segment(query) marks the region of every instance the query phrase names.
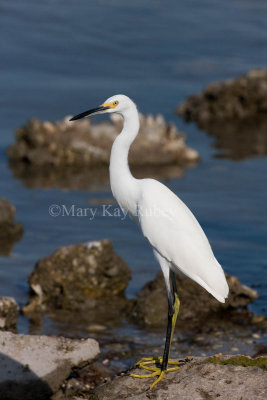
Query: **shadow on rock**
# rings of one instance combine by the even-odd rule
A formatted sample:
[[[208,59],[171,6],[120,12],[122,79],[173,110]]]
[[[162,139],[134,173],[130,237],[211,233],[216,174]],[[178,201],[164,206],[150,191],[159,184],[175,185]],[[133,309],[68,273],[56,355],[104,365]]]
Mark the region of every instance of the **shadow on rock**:
[[[99,347],[97,342],[93,339],[79,340],[68,339],[63,337],[55,337],[32,335],[18,335],[7,332],[0,332],[0,367],[1,371],[0,380],[0,398],[4,400],[15,400],[19,399],[28,400],[48,400],[54,392],[58,390],[63,381],[68,378],[71,372],[74,368],[91,362],[99,353]]]
[[[52,396],[53,392],[48,384],[37,376],[35,373],[30,370],[30,368],[9,357],[4,354],[0,354],[0,364],[1,368],[0,387],[0,398],[4,400],[16,400],[20,399],[27,400],[47,400]],[[19,378],[23,376],[23,380]],[[15,375],[17,378],[13,379]]]

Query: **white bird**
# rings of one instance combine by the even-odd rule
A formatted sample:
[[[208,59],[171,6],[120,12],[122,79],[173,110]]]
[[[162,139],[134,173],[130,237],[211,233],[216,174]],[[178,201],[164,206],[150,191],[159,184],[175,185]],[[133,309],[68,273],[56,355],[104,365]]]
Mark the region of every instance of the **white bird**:
[[[169,361],[170,347],[180,304],[177,293],[175,273],[181,273],[187,276],[211,293],[219,301],[224,303],[229,291],[223,270],[214,255],[208,240],[200,225],[192,213],[187,207],[174,193],[161,183],[153,179],[135,179],[130,172],[128,161],[128,153],[131,145],[138,133],[140,124],[137,108],[133,101],[125,95],[116,95],[109,98],[99,107],[84,112],[72,118],[71,121],[91,115],[102,113],[118,113],[124,118],[124,127],[113,143],[109,167],[111,188],[113,195],[122,209],[131,215],[134,220],[138,223],[144,235],[151,245],[156,258],[161,266],[166,286],[168,299],[168,323],[163,357],[153,358],[143,358],[136,365],[152,372],[146,375],[131,375],[139,378],[159,376],[150,387],[154,387],[156,383],[160,381],[166,372],[177,370],[179,363],[175,361]],[[168,368],[168,364],[176,366]]]

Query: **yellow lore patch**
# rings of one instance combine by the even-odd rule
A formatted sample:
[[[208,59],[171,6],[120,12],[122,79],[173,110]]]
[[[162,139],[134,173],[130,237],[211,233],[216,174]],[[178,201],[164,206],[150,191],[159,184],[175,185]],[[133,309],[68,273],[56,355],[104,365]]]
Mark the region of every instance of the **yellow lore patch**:
[[[115,102],[107,103],[102,104],[103,107],[108,107],[113,109],[120,103],[117,101],[113,101]]]

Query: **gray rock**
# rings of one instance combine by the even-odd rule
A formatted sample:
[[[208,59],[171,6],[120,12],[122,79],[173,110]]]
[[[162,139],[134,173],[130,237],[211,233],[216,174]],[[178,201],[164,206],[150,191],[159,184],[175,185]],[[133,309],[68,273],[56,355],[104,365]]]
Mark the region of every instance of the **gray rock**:
[[[33,335],[18,335],[8,332],[0,332],[0,398],[7,400],[16,400],[20,399],[27,400],[46,400],[59,388],[61,384],[69,375],[73,368],[83,363],[87,363],[94,359],[99,353],[99,347],[97,342],[92,339],[78,340],[68,339],[61,337],[53,337]]]
[[[15,217],[16,209],[7,199],[3,198],[0,201],[0,255],[6,256],[9,255],[15,242],[21,239],[23,232],[23,228],[21,224],[14,221]]]
[[[267,372],[261,368],[250,366],[245,367],[240,365],[224,365],[209,363],[207,358],[202,357],[198,357],[189,362],[185,363],[178,371],[166,374],[161,381],[151,390],[147,390],[149,386],[155,378],[145,379],[137,379],[126,375],[117,377],[111,381],[95,389],[93,395],[89,396],[89,400],[119,400],[123,399],[132,400],[152,399],[165,400],[211,400],[219,398],[221,400],[227,400],[231,399],[236,400],[265,400],[267,397]],[[143,374],[142,370],[137,370],[129,371],[138,374]]]
[[[18,304],[16,302],[14,298],[8,297],[0,297],[0,330],[5,330],[16,331],[16,328],[19,310]]]

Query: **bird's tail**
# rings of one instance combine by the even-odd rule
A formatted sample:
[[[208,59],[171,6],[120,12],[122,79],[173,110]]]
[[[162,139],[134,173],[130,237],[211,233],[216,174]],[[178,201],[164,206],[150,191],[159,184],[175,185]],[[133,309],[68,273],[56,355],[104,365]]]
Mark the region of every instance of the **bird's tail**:
[[[229,287],[223,270],[221,266],[216,259],[215,257],[214,259],[215,265],[214,264],[213,269],[213,271],[215,266],[214,275],[211,270],[211,272],[208,277],[209,278],[204,280],[197,276],[194,280],[202,286],[213,296],[219,301],[225,304],[225,300],[228,296],[229,292]]]
[[[174,265],[178,270],[182,271],[182,273],[190,278],[196,282],[210,293],[214,297],[221,303],[225,303],[225,299],[227,298],[229,293],[229,289],[224,272],[221,266],[218,262],[214,256],[212,262],[206,264],[206,269],[203,268],[202,270],[205,270],[205,274],[200,277],[197,273],[183,269]]]

